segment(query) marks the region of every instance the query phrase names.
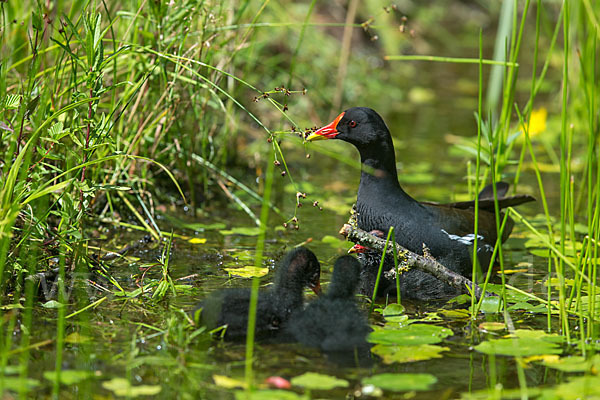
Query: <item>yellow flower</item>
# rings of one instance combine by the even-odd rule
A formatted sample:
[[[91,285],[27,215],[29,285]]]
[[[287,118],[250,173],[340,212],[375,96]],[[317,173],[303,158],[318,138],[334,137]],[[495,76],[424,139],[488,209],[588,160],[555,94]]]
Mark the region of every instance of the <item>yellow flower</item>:
[[[530,137],[533,137],[545,131],[546,129],[547,114],[548,114],[547,110],[544,106],[540,108],[532,111],[530,117],[529,122],[527,127],[527,131]],[[522,126],[523,130],[525,131],[526,127]]]

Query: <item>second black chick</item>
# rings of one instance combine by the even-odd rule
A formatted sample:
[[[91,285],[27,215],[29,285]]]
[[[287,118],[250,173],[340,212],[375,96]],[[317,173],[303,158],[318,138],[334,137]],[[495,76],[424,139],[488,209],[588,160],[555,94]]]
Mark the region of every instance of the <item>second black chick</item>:
[[[354,299],[357,286],[359,282],[360,264],[353,256],[342,256],[335,262],[332,280],[327,293],[309,303],[304,310],[298,310],[293,313],[286,329],[297,341],[307,346],[318,348],[324,352],[333,355],[346,355],[348,360],[352,360],[355,355],[362,357],[365,353],[369,354],[369,345],[366,341],[367,334],[371,331],[366,318],[358,308]]]

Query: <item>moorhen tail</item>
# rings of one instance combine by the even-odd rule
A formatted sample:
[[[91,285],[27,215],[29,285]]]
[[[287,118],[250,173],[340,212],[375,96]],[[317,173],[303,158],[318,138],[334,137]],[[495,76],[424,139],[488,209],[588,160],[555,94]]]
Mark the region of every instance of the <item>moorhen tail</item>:
[[[353,360],[356,352],[362,359],[365,352],[369,354],[369,346],[366,340],[366,336],[371,330],[365,317],[358,308],[354,300],[355,291],[359,282],[360,264],[353,256],[342,256],[335,262],[332,280],[326,293],[308,304],[304,310],[296,310],[292,315],[286,329],[297,341],[307,346],[317,348],[333,357],[347,355],[349,360]]]
[[[255,336],[258,340],[274,336],[279,332],[294,310],[303,307],[303,287],[309,287],[316,293],[320,293],[320,264],[313,252],[303,247],[299,247],[288,252],[279,265],[275,273],[274,283],[271,288],[259,291],[257,307]],[[243,339],[247,333],[248,315],[251,291],[249,288],[222,289],[213,293],[206,299],[199,304],[197,310],[201,310],[200,318],[209,330],[226,324],[225,339],[230,340]]]
[[[448,268],[466,277],[470,277],[472,268],[471,259],[474,236],[474,217],[473,202],[454,203],[446,205],[416,201],[405,192],[398,183],[394,150],[391,135],[382,118],[371,108],[353,107],[340,114],[332,123],[319,129],[307,137],[307,140],[339,139],[353,144],[360,153],[362,168],[356,204],[358,227],[367,231],[378,230],[386,232],[394,225],[396,242],[413,252],[423,256],[423,246],[427,247],[432,257]],[[486,194],[480,203],[477,252],[480,263],[485,269],[489,264],[497,237],[493,200]],[[447,297],[446,285],[425,273],[411,270],[401,278],[408,298],[431,299]],[[533,200],[531,196],[513,196],[499,206],[516,205]],[[501,241],[508,239],[513,223],[508,221]]]

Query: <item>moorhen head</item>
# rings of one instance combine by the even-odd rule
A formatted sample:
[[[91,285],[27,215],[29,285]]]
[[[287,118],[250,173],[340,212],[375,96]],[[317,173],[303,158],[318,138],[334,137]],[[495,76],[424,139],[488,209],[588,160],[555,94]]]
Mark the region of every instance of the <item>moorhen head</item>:
[[[455,203],[447,205],[416,201],[401,188],[398,182],[393,144],[389,130],[381,117],[372,108],[354,107],[343,112],[331,123],[319,129],[307,137],[308,141],[327,139],[338,139],[351,143],[358,149],[363,167],[356,202],[358,227],[367,231],[378,230],[386,232],[394,225],[396,242],[415,253],[423,255],[423,246],[427,247],[432,257],[448,268],[467,277],[471,276],[472,266],[471,259],[474,240],[474,217],[473,202]],[[401,277],[407,297],[418,299],[436,299],[457,293],[438,280],[420,271],[410,271]],[[487,269],[493,253],[493,247],[497,239],[493,201],[486,200],[487,207],[480,207],[477,244],[478,259],[483,268]],[[500,207],[511,206],[534,200],[529,196],[515,196],[499,200]],[[513,225],[511,220],[506,225],[501,241],[507,240]]]
[[[371,330],[365,317],[358,308],[354,300],[356,288],[359,282],[360,264],[353,256],[342,256],[335,262],[332,280],[326,293],[308,304],[304,310],[300,309],[293,313],[286,328],[289,334],[299,342],[307,346],[317,348],[332,355],[349,354],[349,360],[353,359],[355,350],[361,352],[370,347],[366,341],[366,336]]]
[[[257,307],[255,335],[257,339],[276,336],[290,316],[293,311],[303,306],[303,291],[305,287],[310,287],[315,293],[320,294],[320,264],[313,252],[304,247],[299,247],[289,251],[279,264],[276,270],[273,287],[259,291]],[[247,333],[248,315],[251,291],[248,287],[247,288],[225,289],[214,292],[207,298],[199,304],[196,310],[201,310],[200,318],[209,330],[226,325],[224,338],[228,340],[243,339]]]

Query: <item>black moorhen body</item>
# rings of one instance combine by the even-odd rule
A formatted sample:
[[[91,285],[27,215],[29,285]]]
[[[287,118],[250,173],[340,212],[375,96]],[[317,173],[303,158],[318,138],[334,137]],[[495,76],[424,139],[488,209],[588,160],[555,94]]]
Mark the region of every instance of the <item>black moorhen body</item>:
[[[423,255],[423,245],[437,261],[463,276],[470,277],[472,269],[471,259],[474,236],[473,232],[474,222],[473,202],[452,203],[447,205],[415,201],[401,188],[398,182],[393,144],[389,130],[380,116],[371,108],[353,107],[340,114],[333,122],[311,134],[306,140],[339,139],[351,143],[358,149],[363,164],[356,203],[358,226],[365,231],[379,230],[387,233],[390,226],[395,226],[396,241],[411,251]],[[448,297],[456,292],[432,276],[417,270],[411,270],[402,276],[404,297],[425,300]],[[489,263],[497,237],[493,201],[486,200],[480,203],[477,252],[480,263],[486,268]],[[530,196],[515,196],[501,200],[500,207],[512,206],[533,200]],[[507,240],[512,228],[512,221],[508,221],[501,241]]]
[[[317,348],[338,359],[353,360],[355,355],[364,358],[364,354],[369,354],[369,346],[366,340],[366,336],[371,330],[365,317],[358,308],[354,299],[356,289],[359,282],[360,264],[354,257],[346,255],[338,258],[335,264],[331,283],[326,293],[308,304],[304,310],[296,310],[292,315],[286,329],[296,340],[304,345]]]
[[[303,304],[303,287],[309,287],[319,294],[320,264],[313,252],[303,247],[299,247],[288,252],[279,265],[275,273],[274,284],[270,289],[259,291],[256,318],[256,328],[255,333],[257,340],[275,336],[279,332],[294,310],[301,308]],[[230,340],[243,339],[247,333],[248,315],[251,292],[249,288],[241,288],[237,289],[226,289],[215,292],[199,304],[197,310],[201,309],[201,320],[210,330],[226,324],[225,339]]]

